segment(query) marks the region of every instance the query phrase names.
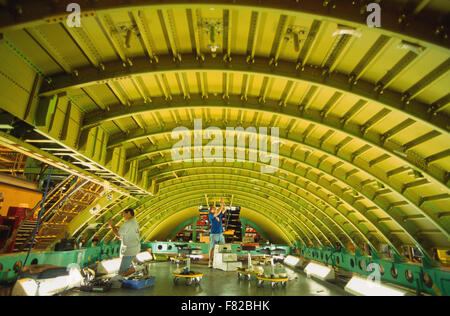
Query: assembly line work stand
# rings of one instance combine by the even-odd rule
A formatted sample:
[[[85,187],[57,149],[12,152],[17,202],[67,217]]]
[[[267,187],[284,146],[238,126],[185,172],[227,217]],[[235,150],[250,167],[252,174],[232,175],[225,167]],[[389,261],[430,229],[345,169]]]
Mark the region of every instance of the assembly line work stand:
[[[190,285],[194,283],[195,285],[199,285],[203,277],[203,273],[192,271],[190,266],[191,264],[191,256],[198,254],[199,250],[201,254],[201,250],[197,249],[191,249],[186,243],[181,245],[177,245],[178,250],[180,255],[185,255],[186,261],[186,266],[178,269],[173,273],[173,281],[176,286],[179,282],[181,278],[185,280],[185,285]]]
[[[277,288],[280,283],[282,287],[286,287],[288,278],[285,272],[281,273],[275,274],[275,269],[273,261],[273,256],[278,255],[284,254],[286,253],[285,249],[277,248],[274,249],[266,248],[257,251],[263,253],[270,255],[271,273],[269,274],[257,275],[257,286],[261,288],[264,284],[264,282],[270,282],[272,288]]]
[[[270,257],[257,257],[259,258],[255,258],[254,261],[262,265],[265,265],[266,263],[270,263],[271,259]]]
[[[239,281],[244,276],[247,280],[251,280],[251,276],[254,275],[259,275],[263,273],[263,271],[252,265],[252,260],[250,251],[257,249],[255,244],[242,244],[242,250],[247,250],[248,252],[248,265],[247,269],[239,269],[236,271],[238,276]]]
[[[171,262],[175,264],[186,263],[188,258],[187,257],[185,251],[185,247],[187,250],[188,244],[182,244],[180,245],[176,245],[176,246],[178,249],[178,253],[176,257],[172,257],[170,258]]]

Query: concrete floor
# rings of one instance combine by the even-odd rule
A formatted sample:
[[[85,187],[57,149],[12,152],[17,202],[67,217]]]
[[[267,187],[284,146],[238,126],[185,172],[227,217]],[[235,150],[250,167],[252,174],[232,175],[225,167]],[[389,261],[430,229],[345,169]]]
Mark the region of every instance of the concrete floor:
[[[349,294],[339,287],[331,284],[306,278],[307,277],[303,274],[286,267],[289,279],[286,288],[278,288],[272,289],[269,284],[264,284],[263,288],[258,288],[254,279],[250,281],[242,280],[238,280],[236,272],[226,272],[219,270],[209,268],[205,265],[193,264],[191,270],[205,273],[199,286],[186,286],[183,281],[176,286],[173,281],[172,273],[178,266],[168,262],[151,263],[152,275],[156,277],[155,283],[152,287],[140,290],[126,289],[112,289],[106,293],[96,293],[82,292],[78,290],[73,290],[65,294],[71,296],[348,296]]]

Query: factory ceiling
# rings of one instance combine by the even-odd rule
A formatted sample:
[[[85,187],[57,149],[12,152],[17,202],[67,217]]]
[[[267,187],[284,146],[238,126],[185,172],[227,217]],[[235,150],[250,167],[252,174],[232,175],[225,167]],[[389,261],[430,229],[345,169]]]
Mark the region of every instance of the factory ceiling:
[[[121,178],[122,183],[110,181],[140,200],[138,218],[146,236],[152,233],[152,229],[173,214],[226,196],[227,201],[260,213],[279,227],[286,241],[320,245],[340,243],[362,248],[365,243],[378,250],[383,243],[400,252],[403,245],[416,246],[428,255],[432,248],[449,249],[450,215],[450,122],[449,117],[450,55],[448,35],[449,1],[381,1],[381,28],[368,26],[366,5],[371,1],[250,1],[111,1],[78,1],[81,9],[81,28],[67,23],[69,1],[23,1],[19,5],[3,7],[0,15],[1,51],[0,74],[3,110],[36,127],[40,133],[91,159]],[[209,140],[206,128],[213,127],[227,135],[226,128],[278,127],[279,164],[273,172],[260,172],[267,161],[174,161],[170,151],[180,140],[171,136],[177,126],[201,142],[192,142],[187,150],[190,157]],[[222,157],[228,151],[261,152],[261,148],[238,148],[224,143]],[[201,120],[202,131],[196,130],[195,121]],[[101,147],[91,145],[92,139],[100,141]],[[252,136],[265,140],[261,133]],[[49,123],[48,114],[56,113]],[[78,221],[77,229],[87,222]],[[97,177],[103,173],[91,170]]]

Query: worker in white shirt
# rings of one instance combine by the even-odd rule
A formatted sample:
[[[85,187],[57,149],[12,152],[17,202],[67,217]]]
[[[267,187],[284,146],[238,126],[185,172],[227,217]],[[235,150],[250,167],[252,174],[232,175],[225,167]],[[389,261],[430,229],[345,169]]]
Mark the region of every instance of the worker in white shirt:
[[[119,276],[125,277],[135,272],[135,270],[132,263],[136,256],[140,251],[140,239],[139,226],[134,216],[134,210],[130,208],[124,211],[123,214],[124,224],[120,228],[115,225],[113,220],[111,218],[108,222],[109,227],[112,229],[116,237],[120,238],[121,242],[120,255],[121,260],[121,264],[119,270]]]

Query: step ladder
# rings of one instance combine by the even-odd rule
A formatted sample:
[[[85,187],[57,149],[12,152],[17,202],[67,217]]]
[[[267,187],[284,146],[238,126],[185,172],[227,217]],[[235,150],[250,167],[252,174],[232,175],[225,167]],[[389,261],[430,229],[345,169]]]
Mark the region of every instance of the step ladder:
[[[17,230],[17,234],[15,240],[13,251],[14,252],[23,251],[27,251],[28,249],[29,248],[25,248],[25,244],[30,235],[32,236],[35,228],[36,226],[36,221],[30,220],[24,220],[20,225]]]
[[[48,196],[47,200],[44,203],[44,207],[33,249],[40,250],[46,250],[56,242],[64,237],[66,228],[70,221],[88,206],[94,204],[99,197],[103,190],[103,187],[97,184],[72,175],[63,180]],[[21,225],[18,229],[21,233],[20,242],[14,250],[15,252],[28,251],[34,234],[34,229],[21,232]],[[40,202],[34,212],[38,213],[40,209]]]
[[[30,231],[27,229],[22,228],[22,225],[29,226],[31,220],[36,224],[36,221],[31,219],[36,218],[41,208],[41,202],[39,202],[29,213],[21,222],[19,225],[6,242],[4,246],[0,251],[1,254],[7,252],[11,245],[14,243],[14,252],[19,252],[24,250],[29,244],[33,236],[34,232],[34,228]],[[77,176],[70,175],[65,178],[54,188],[47,194],[47,198],[43,205],[44,209],[49,207],[57,201],[65,185],[69,184]],[[17,244],[16,240],[20,231],[20,238]]]
[[[66,191],[68,191],[67,188],[77,181],[77,177],[73,175],[70,175],[65,178],[54,188],[47,194],[47,198],[43,204],[43,214],[41,214],[41,223],[45,221],[44,216],[47,212],[51,210],[58,205],[58,202],[62,201]],[[16,245],[13,251],[16,252],[26,251],[29,249],[34,233],[34,226],[33,229],[22,232],[20,238],[19,243],[16,242]],[[41,209],[41,203],[40,201],[30,213],[32,217],[37,219],[39,212]],[[19,226],[17,229],[17,232],[22,231],[21,225],[27,222],[26,218]],[[36,221],[34,221],[34,225],[36,225]],[[35,241],[34,246],[35,248],[36,243]],[[41,226],[37,229],[39,230]]]
[[[98,184],[82,179],[78,179],[66,192],[66,193],[53,208],[47,211],[40,225],[39,235],[36,238],[36,244],[35,249],[41,250],[45,250],[64,237],[67,225],[81,212],[91,205],[94,205],[97,200],[99,199],[104,188]]]

